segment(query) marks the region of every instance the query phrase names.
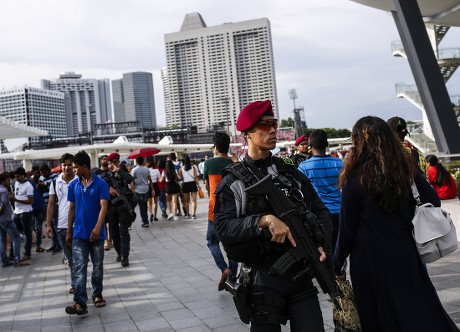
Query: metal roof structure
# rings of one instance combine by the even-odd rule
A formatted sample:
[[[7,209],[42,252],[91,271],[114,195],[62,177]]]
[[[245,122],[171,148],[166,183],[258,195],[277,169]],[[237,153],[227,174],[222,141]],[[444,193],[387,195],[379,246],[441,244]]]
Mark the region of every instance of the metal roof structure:
[[[48,131],[18,123],[0,115],[0,139],[7,139],[28,137],[41,136],[48,136]]]
[[[36,150],[30,150],[0,154],[0,159],[27,160],[53,160],[58,159],[65,153],[76,154],[78,151],[83,150],[90,154],[100,155],[103,154],[109,154],[113,152],[118,152],[123,158],[123,156],[127,157],[132,151],[145,147],[154,147],[160,149],[161,151],[158,155],[166,155],[171,152],[184,153],[200,152],[207,151],[211,152],[213,144],[172,144],[168,145],[124,142],[121,143],[114,143],[98,144],[83,146],[71,146],[59,148]],[[237,143],[239,147],[241,144]]]
[[[417,0],[424,22],[430,24],[450,26],[460,27],[460,0]],[[351,1],[386,11],[392,12],[396,11],[394,0],[351,0]]]

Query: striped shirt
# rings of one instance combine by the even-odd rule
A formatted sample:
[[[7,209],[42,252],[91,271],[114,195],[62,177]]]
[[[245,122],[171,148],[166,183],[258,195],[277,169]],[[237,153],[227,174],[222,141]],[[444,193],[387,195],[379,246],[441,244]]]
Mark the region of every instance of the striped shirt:
[[[298,169],[309,178],[318,195],[329,210],[331,214],[339,214],[340,212],[341,194],[338,188],[339,176],[344,163],[338,158],[328,155],[315,155],[304,161],[299,165]]]

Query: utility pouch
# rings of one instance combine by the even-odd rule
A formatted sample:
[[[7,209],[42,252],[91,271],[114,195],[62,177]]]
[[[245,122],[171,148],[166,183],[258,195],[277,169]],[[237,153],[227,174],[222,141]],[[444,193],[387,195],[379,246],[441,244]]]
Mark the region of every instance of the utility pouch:
[[[248,303],[248,299],[249,291],[245,286],[241,285],[240,284],[237,288],[236,294],[233,296],[233,300],[241,321],[246,324],[249,324],[251,315],[250,309]]]

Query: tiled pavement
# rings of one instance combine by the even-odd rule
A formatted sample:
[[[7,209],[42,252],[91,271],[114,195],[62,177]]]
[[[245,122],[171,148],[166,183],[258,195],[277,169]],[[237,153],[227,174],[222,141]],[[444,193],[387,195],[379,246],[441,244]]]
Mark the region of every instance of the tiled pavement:
[[[9,267],[0,270],[0,331],[88,331],[92,332],[107,331],[225,331],[232,332],[249,330],[248,326],[240,322],[229,293],[217,291],[217,284],[220,274],[206,245],[205,236],[207,225],[206,214],[208,199],[199,199],[197,219],[167,222],[163,219],[147,228],[141,228],[139,218],[132,226],[132,248],[129,267],[124,268],[115,262],[115,250],[107,251],[105,258],[104,295],[108,305],[97,309],[89,300],[89,314],[82,316],[68,316],[63,309],[72,302],[72,296],[67,293],[69,286],[69,272],[61,262],[62,256],[48,253],[33,254],[30,267],[13,268]],[[460,251],[453,254],[429,266],[430,274],[445,308],[460,327]],[[326,331],[333,331],[332,308],[322,293],[320,297]],[[90,283],[87,290],[90,297]],[[283,331],[288,331],[288,327],[283,327]],[[46,239],[45,246],[50,243]]]

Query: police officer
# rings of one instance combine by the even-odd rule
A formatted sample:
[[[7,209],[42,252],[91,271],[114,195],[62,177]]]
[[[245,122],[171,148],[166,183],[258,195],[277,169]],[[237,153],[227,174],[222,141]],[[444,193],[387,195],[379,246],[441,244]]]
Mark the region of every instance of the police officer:
[[[307,133],[297,138],[295,142],[295,146],[297,147],[297,153],[292,155],[290,157],[294,163],[297,168],[299,167],[300,163],[308,159],[312,156],[309,139],[310,137],[310,132]]]
[[[280,324],[286,324],[289,319],[291,331],[324,331],[323,319],[317,295],[318,291],[312,282],[310,274],[294,279],[306,267],[304,263],[298,263],[284,276],[269,273],[272,264],[291,247],[296,245],[289,228],[282,220],[275,215],[265,197],[249,197],[245,190],[253,179],[259,180],[266,175],[271,174],[273,182],[281,188],[299,188],[303,194],[305,203],[317,217],[317,221],[330,229],[331,225],[328,211],[317,195],[307,178],[297,170],[290,159],[282,159],[271,155],[270,150],[276,146],[276,137],[278,122],[274,117],[271,102],[267,100],[254,102],[248,105],[240,112],[236,127],[241,132],[248,144],[248,150],[242,161],[227,167],[225,176],[216,189],[215,222],[215,229],[229,256],[233,259],[244,263],[242,270],[250,272],[245,286],[249,289],[246,304],[250,313],[251,331],[280,331]],[[320,261],[325,261],[326,257],[323,246],[319,246]],[[324,239],[315,239],[315,243],[324,243]],[[237,304],[238,313],[242,316]]]
[[[102,174],[101,175],[106,181],[109,186],[110,196],[111,197],[108,209],[107,216],[109,227],[110,235],[112,239],[113,245],[117,253],[116,260],[124,267],[129,266],[130,239],[129,228],[135,219],[135,214],[131,205],[134,194],[130,190],[128,186],[134,180],[126,169],[120,166],[120,155],[114,151],[107,158],[109,171]]]

